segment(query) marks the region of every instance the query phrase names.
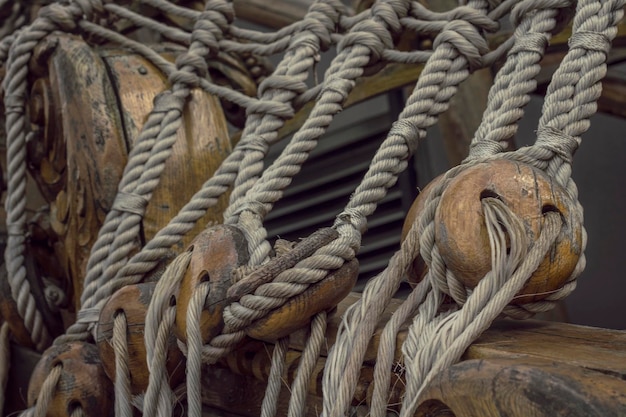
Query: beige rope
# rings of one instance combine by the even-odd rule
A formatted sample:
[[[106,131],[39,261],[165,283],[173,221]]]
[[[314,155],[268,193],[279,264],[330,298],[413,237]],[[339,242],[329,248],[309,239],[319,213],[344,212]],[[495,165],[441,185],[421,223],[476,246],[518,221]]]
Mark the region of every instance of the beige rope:
[[[139,280],[158,260],[231,185],[235,185],[225,220],[244,228],[252,255],[251,267],[266,262],[270,249],[262,222],[343,105],[358,78],[381,62],[428,62],[398,121],[378,150],[367,174],[334,224],[340,237],[225,309],[225,332],[203,346],[199,333],[199,319],[209,285],[199,285],[188,309],[188,368],[187,391],[190,416],[201,416],[200,380],[203,363],[214,362],[243,338],[245,326],[309,287],[356,256],[368,219],[407,164],[408,158],[470,71],[490,64],[510,47],[509,56],[490,93],[490,104],[466,164],[451,171],[429,201],[428,208],[386,270],[368,284],[360,302],[348,310],[327,363],[324,379],[324,416],[344,415],[351,401],[365,349],[383,310],[394,294],[415,253],[419,236],[421,252],[429,267],[429,277],[418,285],[383,331],[375,373],[372,415],[383,415],[398,327],[418,311],[404,348],[408,387],[401,415],[412,415],[422,390],[435,374],[459,358],[460,353],[502,310],[519,318],[550,307],[552,302],[574,290],[576,277],[585,265],[584,255],[567,285],[544,301],[516,308],[507,305],[540,260],[558,227],[555,215],[548,213],[538,242],[523,241],[518,222],[499,201],[484,201],[490,236],[493,269],[470,294],[447,269],[434,243],[432,221],[441,192],[464,168],[501,152],[505,141],[513,135],[530,93],[542,54],[562,12],[573,3],[565,0],[505,1],[489,12],[486,1],[475,1],[444,13],[432,13],[415,1],[379,0],[366,12],[350,17],[340,1],[330,0],[313,4],[306,18],[270,35],[232,27],[232,5],[222,0],[211,0],[202,13],[161,0],[143,0],[142,4],[195,21],[194,31],[166,26],[119,5],[90,0],[76,0],[42,9],[39,19],[0,41],[0,57],[7,60],[6,93],[9,189],[6,208],[9,241],[5,255],[13,297],[36,346],[42,349],[50,339],[27,282],[23,266],[26,145],[24,101],[27,89],[27,65],[35,46],[54,30],[96,35],[146,56],[166,73],[173,85],[171,93],[160,97],[133,150],[115,202],[90,256],[79,320],[59,342],[87,337],[101,306],[116,289]],[[530,163],[556,177],[576,202],[577,190],[571,178],[571,159],[598,98],[607,52],[625,1],[579,1],[570,50],[548,90],[536,146],[502,156]],[[181,109],[191,88],[198,86],[247,108],[248,116],[240,144],[215,175],[173,221],[129,261],[143,212],[173,144],[172,139],[181,122]],[[144,415],[170,414],[174,396],[168,384],[165,363],[176,310],[173,297],[191,256],[185,252],[172,263],[158,284],[146,317],[146,343],[150,381],[144,403]],[[276,72],[259,87],[259,99],[251,99],[205,80],[206,60],[220,51],[285,55]],[[118,16],[182,44],[187,51],[174,66],[149,48],[99,25],[106,14]],[[310,117],[273,165],[264,171],[263,160],[278,131],[304,101],[317,99]],[[116,367],[116,414],[131,415],[123,317],[115,317]],[[321,344],[322,316],[315,317],[313,337],[290,403],[289,415],[294,417],[304,410],[305,376]],[[433,52],[395,52],[394,39],[406,29],[436,34]],[[275,415],[286,341],[278,344],[262,412],[267,417]],[[491,52],[482,36],[510,11],[516,30],[515,36]],[[308,88],[309,71],[320,54],[335,44],[338,52],[320,85]],[[43,416],[61,373],[56,366],[46,380],[36,407],[27,413]],[[439,314],[442,294],[450,294],[460,305]],[[514,245],[510,254],[504,252],[505,235],[498,223],[503,222]]]
[[[114,323],[111,343],[115,354],[115,379],[114,383],[115,395],[115,417],[132,417],[133,413],[132,411],[131,398],[129,359],[127,333],[127,325],[125,313],[121,312],[114,316]]]

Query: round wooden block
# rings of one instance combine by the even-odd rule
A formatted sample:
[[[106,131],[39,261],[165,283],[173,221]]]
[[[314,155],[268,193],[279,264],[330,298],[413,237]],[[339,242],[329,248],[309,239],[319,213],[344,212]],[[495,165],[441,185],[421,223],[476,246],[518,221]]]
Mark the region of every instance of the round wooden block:
[[[232,273],[239,266],[246,265],[249,259],[247,243],[243,232],[234,226],[226,225],[219,225],[203,230],[189,246],[194,249],[190,262],[182,281],[177,299],[177,307],[175,333],[178,338],[186,343],[187,339],[187,313],[189,304],[195,289],[201,282],[210,281],[210,292],[205,302],[205,306],[200,319],[202,340],[206,343],[223,330],[223,311],[227,304],[226,292],[232,284]]]
[[[74,342],[67,344],[54,346],[45,351],[41,359],[33,371],[28,389],[28,406],[33,406],[36,402],[45,379],[53,368],[58,365],[62,365],[62,373],[47,411],[46,417],[69,417],[76,407],[80,407],[85,417],[113,416],[113,388],[111,382],[105,373],[96,346],[91,344],[80,342]]]
[[[488,197],[499,198],[521,220],[526,230],[529,242],[534,242],[540,234],[545,213],[552,210],[560,213],[563,223],[559,236],[543,261],[519,294],[513,301],[515,305],[541,299],[562,286],[572,273],[582,252],[582,221],[569,194],[543,172],[528,165],[506,160],[497,160],[487,163],[481,163],[469,168],[454,179],[443,194],[435,216],[436,240],[440,253],[447,266],[466,287],[473,288],[486,273],[491,270],[491,257],[488,235],[484,219],[481,200]]]
[[[283,306],[272,311],[265,317],[255,322],[246,329],[246,334],[253,338],[268,341],[274,341],[286,336],[306,325],[314,315],[322,311],[332,309],[351,292],[358,277],[359,264],[357,259],[353,259],[318,283],[310,287],[298,296],[287,301]]]
[[[429,197],[436,185],[440,183],[443,177],[443,174],[433,179],[430,183],[425,186],[418,195],[411,206],[407,214],[402,229],[401,240],[403,242],[414,223],[418,221],[424,210],[425,202]],[[428,270],[428,268],[423,258],[419,253],[419,244],[418,244],[415,258],[412,264],[412,268],[409,270],[407,278],[411,286],[414,286],[422,281]]]
[[[114,293],[101,310],[97,331],[97,344],[106,374],[114,381],[116,372],[115,367],[115,352],[112,345],[114,322],[117,314],[124,313],[127,324],[127,342],[129,358],[129,366],[132,394],[136,395],[146,391],[149,380],[149,372],[147,366],[147,357],[144,339],[145,320],[150,301],[157,283],[143,283],[124,287]],[[182,382],[185,376],[185,357],[178,347],[175,335],[171,335],[168,341],[169,346],[166,365],[171,386],[175,386]]]

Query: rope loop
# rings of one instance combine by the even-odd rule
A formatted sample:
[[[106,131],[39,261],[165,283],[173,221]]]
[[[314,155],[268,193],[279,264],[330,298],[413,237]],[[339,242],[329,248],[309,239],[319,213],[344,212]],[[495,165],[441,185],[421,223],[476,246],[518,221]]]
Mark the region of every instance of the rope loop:
[[[552,135],[560,141],[542,140],[540,144],[515,151],[476,159],[469,159],[448,171],[434,187],[426,199],[421,217],[417,219],[419,231],[420,254],[428,267],[430,285],[442,293],[449,295],[459,305],[463,306],[474,289],[466,287],[460,279],[448,268],[436,239],[435,213],[439,210],[443,194],[454,180],[467,170],[481,163],[493,163],[499,160],[513,161],[540,169],[546,165],[541,162],[551,160],[556,156],[571,161],[572,141],[562,140],[566,136],[550,130],[541,133],[542,138]],[[529,317],[539,312],[546,311],[553,307],[554,302],[567,296],[572,290],[580,268],[576,266],[569,278],[556,290],[551,291],[549,296],[539,301],[532,301],[521,303],[505,310],[504,314],[509,314],[513,317]],[[558,212],[563,218],[575,222],[579,222],[577,213],[578,203],[564,187],[562,202],[568,214]],[[515,239],[524,239],[519,243],[525,252],[533,247],[533,238],[522,228],[523,233],[515,233]],[[510,211],[516,208],[502,205],[498,210],[507,212],[504,218],[517,219],[517,215]],[[509,242],[513,239],[513,226],[506,226]],[[564,224],[561,233],[574,227],[569,224]],[[578,262],[585,262],[582,253]],[[494,273],[490,271],[487,275]]]
[[[571,9],[575,3],[574,1],[570,0],[525,0],[518,3],[512,10],[510,16],[511,23],[517,28],[523,20],[532,18],[537,13],[543,10],[548,10],[559,9],[561,16],[557,16],[557,20],[563,20],[567,21],[566,17],[561,15],[563,15],[571,13]],[[560,30],[560,26],[558,24],[555,30]]]
[[[486,41],[479,31],[479,28],[468,22],[463,20],[453,20],[445,25],[444,29],[435,39],[433,43],[433,48],[436,49],[443,43],[448,43],[456,49],[460,55],[466,58],[471,71],[482,68],[483,64],[482,56],[489,52],[489,48]]]
[[[319,43],[321,50],[326,51],[332,43],[331,36],[339,22],[339,18],[344,12],[345,7],[340,1],[332,0],[327,3],[317,2],[312,5],[307,16],[303,22],[302,32],[297,33],[292,41],[292,47],[298,45],[302,42],[307,42],[306,40],[311,34],[315,37]],[[315,42],[312,47],[317,48],[317,42]]]
[[[471,25],[489,32],[495,32],[500,28],[500,24],[488,16],[472,7],[466,6],[461,6],[454,9],[450,12],[451,21],[456,20],[461,20],[471,24]]]
[[[339,54],[345,49],[358,45],[368,48],[370,52],[370,63],[367,65],[375,65],[382,57],[384,50],[393,47],[393,40],[390,34],[381,23],[371,20],[358,22],[350,33],[346,34],[342,40],[338,43],[337,48]]]
[[[384,23],[384,24],[394,37],[400,34],[403,27],[400,18],[407,16],[409,6],[408,2],[401,2],[398,1],[394,2],[375,2],[371,8],[371,13],[373,18],[377,18]]]
[[[180,55],[176,58],[175,63],[178,70],[175,71],[170,75],[169,80],[172,85],[177,84],[181,84],[191,88],[197,88],[200,84],[199,78],[206,78],[208,73],[208,67],[203,56],[197,53],[188,52]]]
[[[191,43],[189,49],[178,57],[176,61],[177,70],[169,76],[169,80],[172,85],[180,84],[190,88],[194,88],[199,86],[199,82],[198,78],[206,78],[208,71],[207,60],[216,57],[220,49],[219,42],[228,31],[231,23],[234,19],[234,13],[232,5],[225,1],[221,0],[208,2],[205,11],[200,13],[195,23],[191,36]]]

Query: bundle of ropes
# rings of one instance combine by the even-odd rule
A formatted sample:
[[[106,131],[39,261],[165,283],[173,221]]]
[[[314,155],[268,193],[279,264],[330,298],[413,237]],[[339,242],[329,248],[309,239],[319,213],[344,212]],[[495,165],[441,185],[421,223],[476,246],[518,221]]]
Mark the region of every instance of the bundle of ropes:
[[[202,12],[165,0],[140,0],[127,7],[104,0],[70,0],[47,4],[33,21],[6,19],[0,48],[0,61],[6,66],[3,87],[6,127],[8,191],[6,201],[8,239],[5,259],[11,292],[33,344],[40,351],[74,343],[94,343],[100,311],[115,291],[140,282],[223,193],[232,190],[223,225],[207,234],[240,234],[247,243],[245,263],[232,266],[236,282],[218,299],[220,327],[206,338],[200,320],[214,294],[209,280],[197,282],[184,309],[176,299],[184,276],[196,256],[194,247],[177,256],[159,279],[145,318],[145,343],[150,382],[142,395],[131,394],[124,316],[116,316],[113,346],[115,353],[115,416],[132,416],[136,407],[146,416],[171,415],[182,394],[170,386],[166,367],[170,339],[179,316],[185,317],[185,334],[177,342],[186,357],[186,410],[189,416],[202,415],[201,380],[202,366],[219,361],[251,333],[250,326],[340,271],[357,257],[367,220],[408,165],[409,159],[470,72],[504,60],[489,93],[488,105],[464,163],[450,170],[423,195],[423,208],[387,268],[367,283],[360,300],[346,311],[334,344],[329,351],[323,378],[323,416],[334,417],[349,413],[365,351],[384,310],[420,255],[428,269],[384,328],[379,345],[369,414],[385,416],[398,330],[409,321],[408,336],[402,348],[406,388],[399,415],[413,416],[422,392],[437,374],[457,361],[465,350],[500,314],[522,319],[547,310],[572,291],[585,264],[584,249],[586,240],[576,186],[571,177],[572,158],[596,108],[608,53],[625,0],[548,0],[500,1],[472,0],[452,10],[436,14],[414,0],[379,0],[365,11],[355,15],[338,0],[315,1],[303,19],[271,34],[236,27],[232,2],[208,0]],[[171,87],[159,95],[130,153],[112,210],[108,213],[89,258],[76,322],[52,342],[27,280],[25,268],[27,101],[29,62],[38,44],[54,31],[75,33],[94,43],[107,42],[139,53],[167,75]],[[424,65],[404,108],[377,151],[364,178],[332,225],[275,257],[263,221],[324,134],[360,77],[393,62]],[[168,224],[140,248],[136,238],[146,206],[158,182],[182,123],[183,108],[195,87],[245,108],[247,117],[239,142],[217,171]],[[445,215],[446,191],[465,179],[510,164],[549,182],[553,201],[541,207],[537,227],[529,232],[502,189],[481,197],[478,204],[486,225],[488,269],[471,283],[445,245],[449,243]],[[549,84],[534,145],[513,151],[506,150],[536,86],[539,64],[553,35],[576,7],[568,52]],[[207,63],[221,51],[283,56],[274,71],[261,84],[255,98],[214,83],[207,76]],[[310,319],[310,335],[291,390],[288,416],[303,416],[309,377],[324,342],[326,311],[319,311]],[[546,268],[544,259],[563,245],[577,255],[556,286],[539,297],[519,297],[520,292],[539,268]],[[114,19],[125,19],[187,48],[173,64],[145,44],[109,29]],[[261,415],[275,416],[288,339],[285,333],[277,338]],[[303,104],[314,100],[314,108],[273,164],[263,167],[269,147],[278,141],[278,131]],[[27,415],[45,416],[65,369],[53,360]],[[398,51],[396,42],[405,31],[433,37],[433,50]],[[194,23],[192,28],[159,22],[135,11],[138,3]],[[497,48],[490,50],[485,36],[498,30],[507,15],[516,31]],[[333,49],[337,52],[323,78],[311,85],[312,71],[321,54]],[[7,358],[0,358],[0,372],[6,385]],[[72,415],[85,414],[79,401],[71,410]],[[6,343],[9,332],[6,322],[0,333]]]

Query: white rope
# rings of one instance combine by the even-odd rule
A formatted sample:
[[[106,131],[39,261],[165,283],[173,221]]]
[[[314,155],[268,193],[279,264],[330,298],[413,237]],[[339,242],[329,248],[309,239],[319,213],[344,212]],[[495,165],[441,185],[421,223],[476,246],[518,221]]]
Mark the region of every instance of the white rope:
[[[304,415],[306,410],[306,400],[311,379],[311,375],[313,372],[321,351],[322,345],[326,341],[325,336],[327,321],[327,316],[326,312],[321,312],[314,316],[311,323],[310,332],[307,342],[301,356],[295,378],[292,384],[291,393],[288,409],[287,417],[299,417]]]
[[[278,401],[283,381],[283,376],[286,354],[289,342],[289,337],[284,337],[276,342],[272,355],[270,372],[268,377],[267,386],[261,409],[260,417],[275,417],[278,405]]]
[[[115,417],[132,417],[133,414],[131,402],[131,394],[129,360],[126,317],[124,313],[120,312],[114,316],[114,323],[111,343],[115,354],[115,379],[114,383],[115,397]]]
[[[173,330],[176,314],[175,294],[191,259],[191,251],[185,251],[173,261],[166,269],[155,287],[146,315],[144,340],[146,349],[146,358],[149,375],[149,381],[143,403],[143,417],[151,417],[164,413],[169,416],[176,397],[169,386],[166,365],[170,341],[170,336]]]

